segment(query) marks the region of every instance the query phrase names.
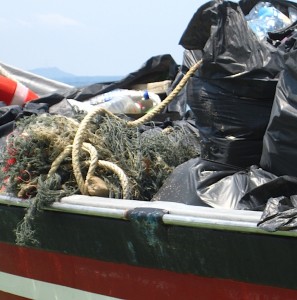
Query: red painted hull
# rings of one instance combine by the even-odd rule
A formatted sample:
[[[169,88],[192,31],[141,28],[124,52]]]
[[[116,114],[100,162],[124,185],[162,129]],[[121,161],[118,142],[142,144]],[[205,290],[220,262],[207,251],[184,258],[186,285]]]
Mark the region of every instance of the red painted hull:
[[[8,293],[1,291],[0,292],[0,299],[3,300],[28,300],[28,298],[26,298],[19,296]]]
[[[293,300],[297,299],[297,291],[292,290],[221,279],[203,277],[190,274],[181,274],[163,270],[159,270],[101,261],[77,256],[69,255],[47,251],[1,243],[0,246],[0,271],[19,276],[69,287],[93,293],[124,299],[196,299],[211,300],[216,299],[225,300],[223,299],[264,300],[268,299],[281,300]],[[0,294],[0,299],[26,299],[19,296],[15,298],[5,293]]]

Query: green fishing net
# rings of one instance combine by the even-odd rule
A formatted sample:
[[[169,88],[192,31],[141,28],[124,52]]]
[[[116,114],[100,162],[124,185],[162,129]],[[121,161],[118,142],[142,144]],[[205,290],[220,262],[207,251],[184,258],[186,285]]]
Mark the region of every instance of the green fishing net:
[[[41,114],[22,118],[17,121],[15,130],[7,138],[6,144],[1,153],[1,169],[0,182],[2,182],[2,191],[27,200],[30,204],[27,214],[17,230],[17,238],[20,244],[32,237],[31,224],[37,211],[55,201],[59,201],[62,197],[81,193],[74,175],[71,154],[65,157],[53,175],[48,176],[53,163],[66,147],[72,144],[80,123],[84,116],[83,114],[77,114],[73,119],[59,115]],[[150,201],[176,166],[190,159],[199,155],[199,148],[196,142],[198,138],[195,134],[191,134],[182,126],[172,126],[163,130],[153,122],[137,127],[129,127],[124,119],[117,118],[107,115],[100,115],[93,118],[88,125],[87,131],[84,135],[84,142],[91,144],[96,150],[99,160],[109,161],[115,164],[126,174],[129,184],[129,199],[136,200]],[[97,167],[94,175],[103,180],[108,188],[110,198],[123,198],[123,190],[117,175],[109,170]],[[87,176],[90,156],[82,150],[80,159],[81,165],[81,170],[83,177]]]

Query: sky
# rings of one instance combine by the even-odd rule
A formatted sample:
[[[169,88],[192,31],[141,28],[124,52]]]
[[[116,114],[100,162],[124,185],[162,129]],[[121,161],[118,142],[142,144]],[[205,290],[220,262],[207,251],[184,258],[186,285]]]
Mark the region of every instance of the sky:
[[[138,69],[147,60],[155,55],[170,54],[178,64],[182,63],[183,48],[179,45],[179,41],[190,20],[198,8],[207,1],[201,0],[83,0],[10,0],[2,2],[0,13],[1,55],[0,62],[25,70],[30,70],[43,67],[56,67],[64,71],[77,75],[123,76]]]

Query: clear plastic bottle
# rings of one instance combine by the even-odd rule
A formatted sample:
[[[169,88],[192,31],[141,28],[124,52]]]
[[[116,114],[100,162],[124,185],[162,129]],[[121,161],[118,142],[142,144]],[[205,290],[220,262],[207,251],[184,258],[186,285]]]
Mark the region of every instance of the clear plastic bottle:
[[[138,114],[145,113],[161,102],[160,98],[157,94],[146,91],[141,91],[122,89],[118,89],[113,91],[100,95],[94,97],[85,102],[95,107],[99,106],[105,108],[113,113],[120,114],[122,113],[127,114]]]
[[[267,2],[260,2],[255,5],[246,17],[247,22],[250,27],[260,40],[264,40],[267,36],[267,33],[282,29],[290,25],[292,22],[288,17],[274,7],[271,3]]]

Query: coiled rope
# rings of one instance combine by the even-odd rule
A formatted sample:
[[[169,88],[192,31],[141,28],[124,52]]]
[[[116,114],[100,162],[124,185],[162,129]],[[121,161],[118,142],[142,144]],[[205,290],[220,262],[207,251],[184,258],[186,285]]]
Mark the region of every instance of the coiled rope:
[[[129,199],[129,181],[124,171],[113,163],[106,161],[98,160],[98,156],[95,148],[90,144],[84,142],[85,137],[89,135],[88,131],[89,125],[93,118],[98,115],[102,116],[107,115],[120,121],[128,127],[137,127],[153,119],[153,117],[160,113],[176,97],[186,84],[191,76],[195,73],[202,63],[202,59],[191,67],[171,93],[157,106],[139,119],[127,122],[105,109],[100,107],[95,109],[87,114],[80,124],[73,141],[73,144],[66,147],[64,151],[60,154],[52,164],[51,168],[48,174],[48,177],[53,175],[66,156],[72,155],[72,166],[75,178],[80,191],[84,195],[89,195],[88,184],[88,180],[94,175],[96,167],[102,167],[111,171],[119,177],[123,193],[123,199]],[[83,177],[81,170],[81,162],[80,158],[83,151],[88,152],[90,156],[89,167],[85,180]]]
[[[97,189],[101,193],[104,188],[98,183],[100,178],[93,176],[97,167],[107,169],[111,171],[118,176],[122,190],[122,199],[129,199],[130,190],[129,187],[129,179],[122,169],[113,163],[102,160],[98,160],[98,154],[94,146],[89,143],[84,142],[84,138],[94,134],[88,131],[89,125],[93,117],[97,115],[107,115],[120,121],[125,125],[131,127],[136,127],[149,121],[157,114],[159,113],[175,98],[185,85],[189,79],[201,65],[202,60],[192,66],[172,92],[156,107],[151,111],[142,117],[134,121],[125,121],[108,111],[102,108],[98,108],[86,115],[86,116],[80,124],[71,119],[67,119],[76,131],[72,145],[68,145],[64,149],[56,158],[53,162],[45,180],[40,177],[36,183],[39,187],[37,194],[30,205],[22,222],[18,224],[16,231],[16,244],[21,245],[38,244],[38,240],[34,236],[34,219],[43,206],[47,206],[60,199],[61,195],[68,195],[65,193],[60,194],[60,181],[56,171],[67,156],[72,155],[72,169],[80,192],[84,195],[97,195]],[[91,158],[87,161],[81,161],[81,156],[82,152],[88,153]],[[87,165],[88,169],[85,180],[81,171],[81,165]],[[91,193],[95,190],[95,194]]]

